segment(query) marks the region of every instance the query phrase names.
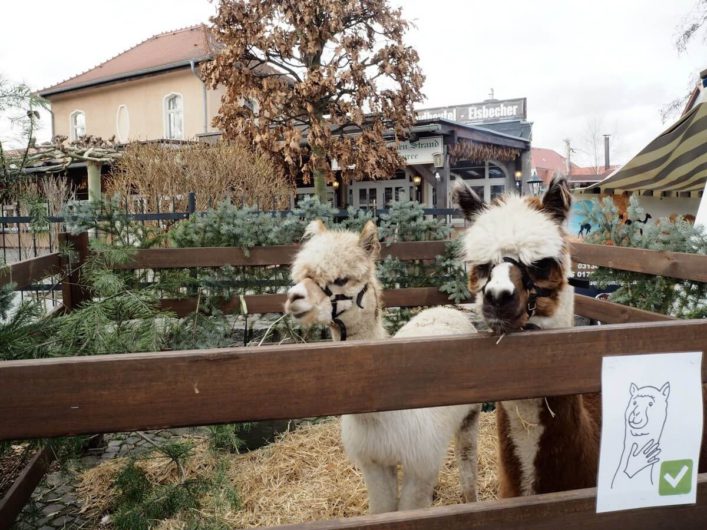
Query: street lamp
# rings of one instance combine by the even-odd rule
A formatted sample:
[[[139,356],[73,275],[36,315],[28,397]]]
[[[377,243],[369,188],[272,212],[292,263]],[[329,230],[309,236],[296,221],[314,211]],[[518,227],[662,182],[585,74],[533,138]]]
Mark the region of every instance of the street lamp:
[[[412,179],[413,182],[415,186],[419,186],[422,180],[421,176],[419,174],[415,174]]]
[[[527,182],[531,195],[535,196],[539,196],[541,194],[543,182],[535,173]]]
[[[516,170],[514,174],[517,190],[520,195],[522,192],[522,171],[520,170]]]

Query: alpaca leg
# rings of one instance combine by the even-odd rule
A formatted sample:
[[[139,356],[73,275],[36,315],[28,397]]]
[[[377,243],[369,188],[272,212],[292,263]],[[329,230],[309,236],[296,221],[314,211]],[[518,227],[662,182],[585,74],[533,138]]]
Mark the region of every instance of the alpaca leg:
[[[460,481],[465,502],[473,502],[477,500],[477,477],[478,473],[477,454],[477,444],[479,429],[479,424],[480,406],[475,406],[465,418],[456,434],[455,449],[460,476]]]
[[[403,468],[403,478],[401,491],[400,495],[399,510],[409,510],[423,508],[431,506],[432,502],[433,492],[437,479],[437,474],[417,475],[410,474]]]
[[[398,498],[397,470],[395,466],[385,466],[369,462],[360,466],[362,471],[368,492],[369,508],[369,513],[373,514],[397,511]]]

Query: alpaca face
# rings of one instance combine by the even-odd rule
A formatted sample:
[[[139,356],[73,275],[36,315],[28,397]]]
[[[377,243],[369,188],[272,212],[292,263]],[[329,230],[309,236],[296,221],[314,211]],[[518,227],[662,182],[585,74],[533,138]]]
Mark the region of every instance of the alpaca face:
[[[288,292],[284,310],[300,323],[308,326],[316,323],[333,326],[335,318],[351,327],[368,316],[368,312],[377,311],[377,294],[380,290],[375,274],[375,261],[380,248],[375,223],[369,222],[360,234],[351,231],[328,230],[321,221],[314,221],[307,227],[306,236],[308,240],[303,244],[292,265],[291,276],[295,284]]]
[[[669,383],[665,383],[661,389],[651,386],[638,387],[632,383],[630,387],[630,399],[625,412],[625,420],[631,435],[636,436],[644,436],[650,434],[654,436],[661,433],[666,419],[667,411],[667,400],[669,395],[670,387]]]
[[[558,309],[560,292],[567,287],[566,272],[569,268],[569,259],[563,226],[572,200],[565,180],[555,180],[541,201],[533,197],[507,196],[487,206],[465,184],[457,183],[454,192],[456,201],[472,223],[464,236],[465,259],[468,263],[470,292],[476,295],[477,304],[489,327],[498,334],[523,328],[531,317],[551,317]]]

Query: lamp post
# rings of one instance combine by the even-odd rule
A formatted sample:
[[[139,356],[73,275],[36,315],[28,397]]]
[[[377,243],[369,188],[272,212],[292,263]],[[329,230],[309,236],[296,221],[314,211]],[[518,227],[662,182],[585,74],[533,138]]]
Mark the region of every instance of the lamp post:
[[[415,200],[420,203],[420,196],[421,194],[420,189],[420,185],[422,181],[422,177],[418,174],[415,174],[412,179],[412,181],[415,187]]]
[[[522,194],[522,171],[520,170],[516,170],[514,174],[517,190],[519,194]]]
[[[535,173],[527,182],[531,195],[535,196],[539,196],[541,194],[543,182]]]

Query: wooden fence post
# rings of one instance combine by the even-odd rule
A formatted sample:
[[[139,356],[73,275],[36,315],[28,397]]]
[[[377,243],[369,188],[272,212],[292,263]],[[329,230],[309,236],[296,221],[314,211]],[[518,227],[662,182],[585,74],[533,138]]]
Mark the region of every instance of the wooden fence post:
[[[88,236],[88,232],[83,232],[77,235],[73,235],[68,233],[60,233],[60,244],[64,247],[66,251],[75,253],[70,257],[64,256],[65,275],[62,281],[62,292],[63,304],[67,312],[70,312],[83,302],[91,297],[87,288],[81,284],[81,268],[86,261],[89,253]]]

